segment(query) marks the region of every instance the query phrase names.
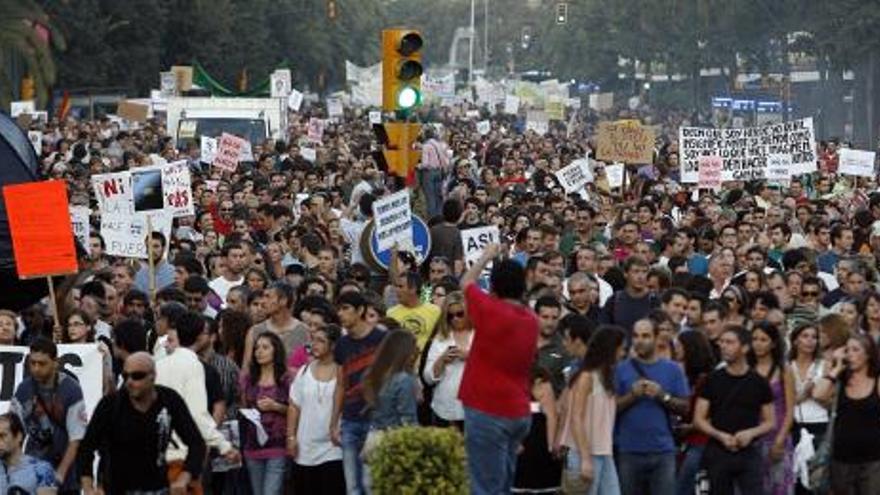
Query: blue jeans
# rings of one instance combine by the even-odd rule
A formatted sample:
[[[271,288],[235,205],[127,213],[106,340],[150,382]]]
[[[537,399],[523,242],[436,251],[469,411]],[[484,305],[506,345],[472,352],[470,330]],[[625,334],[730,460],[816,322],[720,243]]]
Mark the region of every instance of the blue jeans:
[[[677,495],[692,495],[695,493],[696,477],[701,468],[703,453],[705,449],[705,445],[688,445],[684,455],[684,458],[678,472],[676,484],[677,486],[676,491]]]
[[[428,220],[433,217],[442,214],[443,193],[442,189],[443,179],[442,171],[438,169],[417,169],[416,174],[419,187],[425,197]]]
[[[609,455],[592,455],[593,477],[588,489],[582,477],[580,479],[581,465],[580,458],[575,449],[569,451],[563,476],[570,488],[564,492],[568,495],[621,495],[619,480],[613,457]]]
[[[513,419],[491,415],[465,407],[465,442],[472,495],[494,495],[511,493],[514,480],[518,448],[529,433],[531,422],[531,416]]]
[[[364,495],[368,493],[364,481],[364,465],[361,458],[361,454],[370,426],[369,421],[351,421],[343,419],[341,423],[341,430],[343,457],[343,466],[348,495]]]
[[[270,494],[279,494],[283,493],[285,474],[287,459],[283,457],[282,458],[262,459],[245,459],[248,472],[253,493]]]
[[[619,473],[622,495],[675,495],[675,473],[676,463],[674,451],[669,453],[617,453],[617,466]]]

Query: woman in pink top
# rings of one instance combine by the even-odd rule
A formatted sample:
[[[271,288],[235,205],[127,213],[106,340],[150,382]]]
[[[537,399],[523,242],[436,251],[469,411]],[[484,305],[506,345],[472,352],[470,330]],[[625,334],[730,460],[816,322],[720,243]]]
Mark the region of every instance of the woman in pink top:
[[[566,477],[570,479],[575,472],[583,483],[577,492],[592,495],[620,495],[618,478],[614,463],[612,442],[616,409],[613,382],[615,364],[623,357],[625,333],[617,326],[603,326],[592,337],[580,369],[572,379],[571,394],[570,434],[566,442],[569,448],[566,466]]]

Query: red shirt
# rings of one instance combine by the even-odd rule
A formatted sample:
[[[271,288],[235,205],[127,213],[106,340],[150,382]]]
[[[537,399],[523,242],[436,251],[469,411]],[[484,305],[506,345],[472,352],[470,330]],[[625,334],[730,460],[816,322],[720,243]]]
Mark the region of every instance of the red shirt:
[[[534,312],[526,307],[513,304],[484,293],[474,282],[464,289],[468,313],[475,329],[472,345],[467,359],[459,392],[459,398],[465,406],[492,415],[511,418],[517,418],[530,415],[530,376],[531,368],[536,357],[539,324]]]

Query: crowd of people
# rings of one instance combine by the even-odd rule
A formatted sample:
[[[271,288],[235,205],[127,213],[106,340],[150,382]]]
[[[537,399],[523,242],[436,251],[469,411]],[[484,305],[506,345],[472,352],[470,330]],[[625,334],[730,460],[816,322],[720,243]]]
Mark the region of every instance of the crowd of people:
[[[838,142],[819,142],[819,171],[780,184],[761,181],[726,183],[720,192],[678,182],[677,127],[700,124],[700,116],[669,112],[597,114],[584,108],[566,124],[554,122],[546,136],[525,130],[523,119],[479,109],[492,129],[477,133],[476,121],[448,108],[425,107],[421,158],[412,187],[414,209],[430,227],[431,247],[424,259],[395,246],[387,272],[374,265],[361,240],[375,201],[403,186],[383,170],[365,114],[352,110],[327,124],[321,143],[308,142],[307,121],[324,113],[317,106],[291,115],[286,139],[253,144],[253,162],[241,162],[232,174],[200,162],[198,146],[177,149],[160,119],[125,129],[112,119],[31,122],[43,135],[40,163],[46,178],[67,180],[71,204],[92,208],[92,231],[80,258],[81,272],[58,287],[56,326],[47,300],[18,312],[0,310],[0,344],[30,346],[26,377],[17,385],[9,413],[0,417],[0,492],[13,485],[29,493],[287,493],[370,494],[370,455],[381,443],[383,432],[406,424],[456,428],[464,434],[471,494],[550,493],[613,495],[827,493],[829,479],[834,495],[880,494],[880,298],[877,269],[880,258],[880,200],[874,180],[836,175]],[[171,237],[150,233],[152,262],[107,256],[91,177],[162,162],[188,160],[196,215],[175,219]],[[595,127],[602,118],[648,119],[659,129],[654,163],[631,168],[622,188],[610,188],[601,162],[594,162],[595,180],[578,193],[566,194],[553,173],[576,159],[593,156]],[[85,409],[82,386],[59,362],[57,343],[97,343],[103,359],[102,398],[91,413]],[[480,260],[466,266],[460,231],[496,224],[502,242],[485,246]],[[318,150],[314,162],[302,158],[303,146]]]

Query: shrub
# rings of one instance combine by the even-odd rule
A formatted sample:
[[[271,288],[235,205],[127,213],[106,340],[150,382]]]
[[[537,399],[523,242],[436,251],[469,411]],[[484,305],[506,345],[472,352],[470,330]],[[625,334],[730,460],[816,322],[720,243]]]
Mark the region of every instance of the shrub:
[[[442,428],[410,426],[387,431],[370,456],[369,468],[372,481],[372,492],[378,495],[394,494],[407,495],[463,495],[468,493],[468,485],[463,438],[459,431],[453,428]]]

